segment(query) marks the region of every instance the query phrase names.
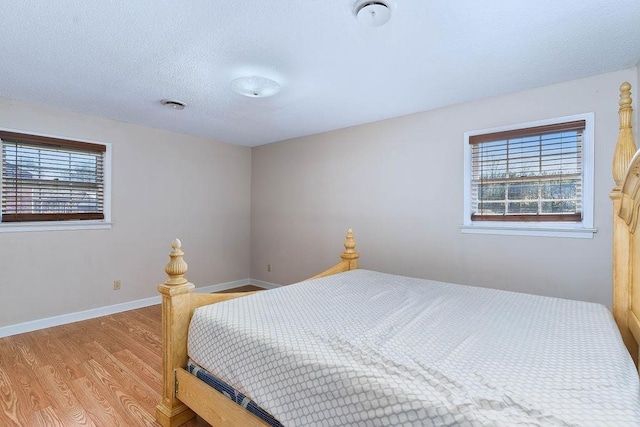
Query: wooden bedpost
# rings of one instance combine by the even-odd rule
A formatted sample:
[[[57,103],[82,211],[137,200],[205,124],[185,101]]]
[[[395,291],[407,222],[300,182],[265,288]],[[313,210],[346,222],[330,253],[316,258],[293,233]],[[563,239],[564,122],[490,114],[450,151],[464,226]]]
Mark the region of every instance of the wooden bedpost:
[[[633,136],[631,124],[632,120],[632,102],[630,90],[632,85],[625,81],[620,87],[619,115],[620,121],[619,133],[613,160],[613,177],[616,184],[610,195],[613,202],[613,304],[612,311],[625,344],[637,365],[638,347],[629,328],[628,319],[628,313],[631,307],[632,269],[632,235],[629,231],[626,221],[619,216],[622,203],[622,186],[627,170],[636,151],[636,147]]]
[[[358,267],[358,259],[360,255],[355,249],[356,245],[352,229],[348,229],[345,239],[344,245],[345,249],[340,256],[342,261],[325,271],[312,277],[307,280],[320,278],[347,271],[357,269]]]
[[[348,229],[346,235],[344,244],[345,250],[341,255],[342,260],[348,262],[349,266],[348,270],[358,269],[358,262],[359,254],[355,250],[356,245],[352,229]]]
[[[187,362],[186,346],[188,326],[191,317],[190,298],[194,285],[188,282],[184,275],[189,267],[183,258],[184,253],[181,249],[181,240],[175,239],[172,243],[172,249],[169,263],[164,267],[169,279],[163,284],[158,285],[158,290],[162,296],[162,336],[163,344],[162,365],[163,383],[162,400],[156,408],[156,421],[164,427],[174,427],[182,424],[195,416],[194,412],[176,398],[176,387],[174,369],[178,367],[185,367]]]

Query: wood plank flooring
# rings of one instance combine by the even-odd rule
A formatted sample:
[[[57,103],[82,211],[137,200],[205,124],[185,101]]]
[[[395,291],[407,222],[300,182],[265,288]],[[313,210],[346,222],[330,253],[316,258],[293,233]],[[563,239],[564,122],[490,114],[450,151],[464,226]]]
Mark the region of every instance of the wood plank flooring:
[[[160,400],[161,382],[161,305],[148,307],[0,339],[0,426],[59,426],[63,427],[76,426],[155,426],[155,407]],[[185,427],[204,427],[210,425],[198,418],[187,423]],[[232,290],[239,291],[261,289],[249,286]]]

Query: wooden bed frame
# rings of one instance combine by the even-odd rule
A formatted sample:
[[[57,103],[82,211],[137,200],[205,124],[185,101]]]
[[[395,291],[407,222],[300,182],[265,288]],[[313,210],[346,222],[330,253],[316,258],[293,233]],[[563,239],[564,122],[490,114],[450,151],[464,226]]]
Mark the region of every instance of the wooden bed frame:
[[[640,152],[637,152],[632,130],[631,84],[626,82],[621,85],[619,106],[620,128],[613,161],[613,177],[616,184],[610,195],[613,202],[613,302],[612,311],[624,341],[637,367],[638,364],[638,344],[640,340],[640,268],[637,274],[634,274],[634,267],[640,267],[640,235],[635,233],[640,213]]]
[[[194,285],[184,278],[187,268],[180,240],[176,239],[172,244],[173,249],[170,254],[170,260],[164,270],[170,278],[163,284],[157,286],[162,295],[163,385],[162,400],[156,408],[156,420],[164,427],[179,426],[197,414],[214,426],[240,426],[245,427],[268,426],[267,423],[238,405],[185,370],[188,359],[187,352],[187,339],[188,327],[195,308],[251,294],[256,292],[216,294],[205,294],[193,293]],[[318,278],[358,268],[359,253],[355,251],[355,242],[352,230],[348,229],[344,244],[345,249],[341,256],[342,261],[311,279]]]
[[[156,419],[164,427],[181,425],[197,414],[214,426],[265,426],[269,425],[184,370],[187,363],[187,331],[194,309],[201,306],[248,295],[252,293],[213,294],[192,293],[194,286],[184,278],[187,268],[180,241],[176,239],[173,243],[169,262],[165,269],[169,279],[157,288],[162,295],[163,381],[162,400],[156,408]],[[640,266],[640,235],[634,235],[640,214],[640,152],[636,153],[632,130],[631,84],[624,82],[620,88],[620,129],[613,161],[613,176],[616,184],[610,195],[614,206],[613,235],[613,314],[625,344],[637,366],[638,362],[638,344],[640,337],[640,273],[634,275],[634,266]],[[345,250],[341,255],[342,260],[333,267],[313,277],[318,278],[358,268],[359,255],[355,250],[354,234],[349,229],[345,242]]]

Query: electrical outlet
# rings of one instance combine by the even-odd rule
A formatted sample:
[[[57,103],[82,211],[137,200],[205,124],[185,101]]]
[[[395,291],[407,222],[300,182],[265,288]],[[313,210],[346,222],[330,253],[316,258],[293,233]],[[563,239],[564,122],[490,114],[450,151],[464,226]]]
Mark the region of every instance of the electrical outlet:
[[[271,264],[267,264],[267,271],[269,272],[273,271],[272,270]]]
[[[116,290],[120,290],[121,288],[121,280],[114,280],[113,283],[113,289]]]

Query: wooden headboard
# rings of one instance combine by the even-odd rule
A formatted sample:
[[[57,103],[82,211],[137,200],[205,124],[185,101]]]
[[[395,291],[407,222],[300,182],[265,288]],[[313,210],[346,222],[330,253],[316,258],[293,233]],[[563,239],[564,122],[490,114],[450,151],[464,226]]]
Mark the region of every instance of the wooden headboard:
[[[626,81],[620,88],[620,99],[619,103],[620,129],[613,161],[613,175],[616,185],[610,195],[613,201],[613,314],[626,346],[633,358],[638,366],[638,344],[640,340],[640,267],[636,275],[633,268],[640,265],[640,233],[635,234],[640,214],[640,153],[637,153],[632,131],[631,85]]]

